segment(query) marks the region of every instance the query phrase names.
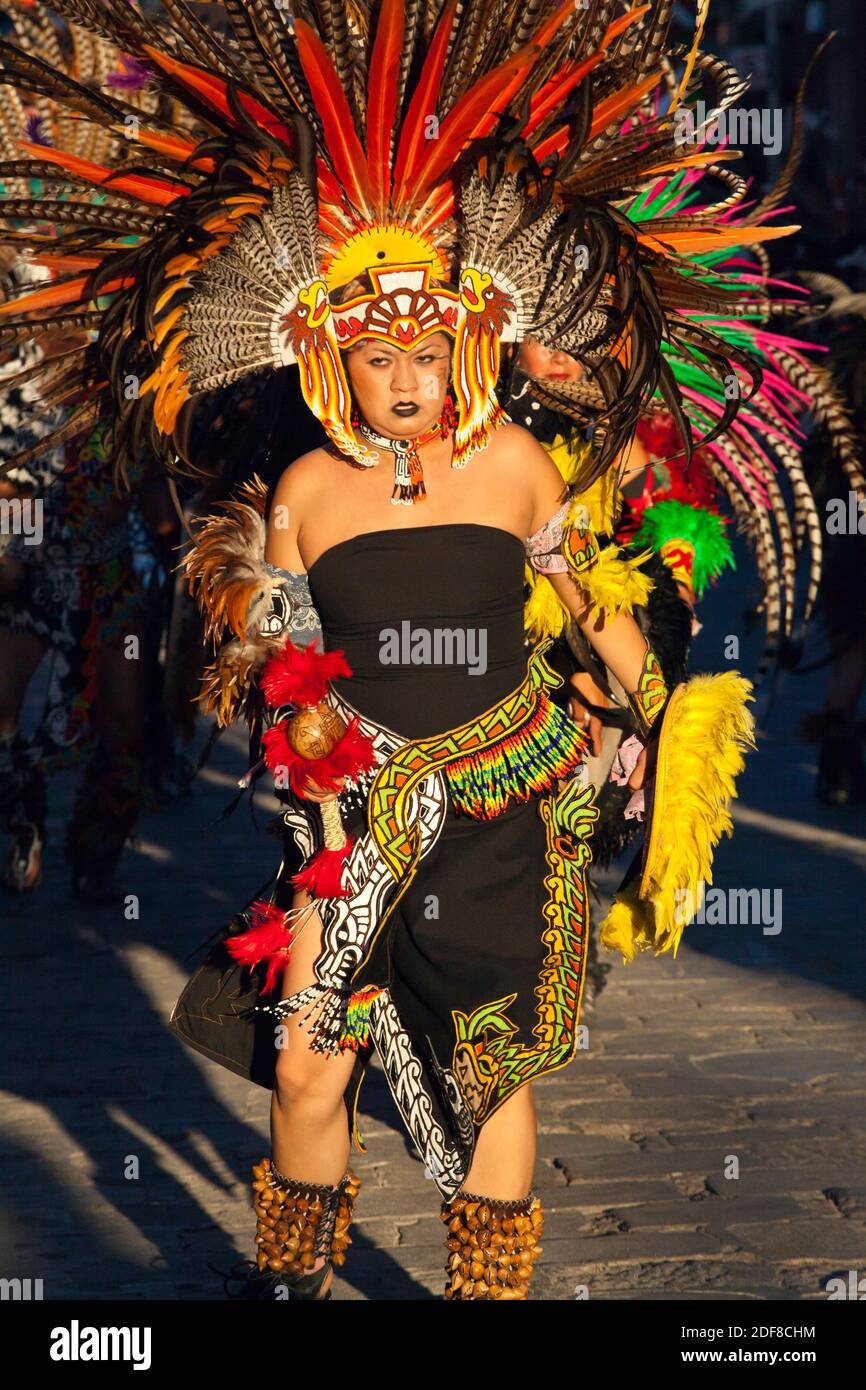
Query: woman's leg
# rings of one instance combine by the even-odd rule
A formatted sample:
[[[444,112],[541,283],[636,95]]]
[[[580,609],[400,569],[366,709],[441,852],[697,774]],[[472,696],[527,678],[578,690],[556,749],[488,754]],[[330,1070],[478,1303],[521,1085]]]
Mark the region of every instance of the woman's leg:
[[[356,1056],[351,1050],[333,1057],[310,1050],[310,1031],[316,1012],[301,1019],[292,1015],[280,1022],[275,1080],[271,1108],[271,1136],[273,1163],[280,1174],[299,1183],[337,1186],[346,1174],[350,1150],[350,1129],[344,1095],[353,1071]],[[282,997],[286,998],[317,982],[313,967],[321,949],[322,922],[306,891],[295,893],[292,908],[301,910],[294,920],[291,959],[284,973]],[[316,1273],[327,1259],[321,1255],[307,1272]],[[330,1270],[320,1292],[325,1295],[333,1276]]]
[[[315,1183],[337,1184],[345,1172],[350,1149],[350,1132],[346,1107],[343,1097],[353,1071],[356,1056],[351,1050],[334,1057],[311,1051],[309,1031],[316,1013],[300,1021],[294,1014],[281,1022],[271,1112],[271,1137],[275,1165],[283,1174],[296,1175]],[[306,891],[295,893],[292,909],[304,909],[294,927],[291,959],[283,977],[283,998],[289,997],[316,982],[313,966],[321,950],[322,922]]]
[[[79,786],[67,834],[67,852],[75,890],[90,899],[110,901],[114,893],[112,880],[127,840],[134,830],[140,808],[144,747],[144,699],[142,661],[127,658],[124,647],[114,642],[99,651],[98,692],[93,711],[94,743]]]
[[[537,1119],[532,1084],[527,1082],[506,1100],[484,1124],[479,1132],[471,1166],[464,1185],[467,1192],[478,1193],[496,1199],[516,1199],[527,1195],[531,1187],[536,1155]]]
[[[454,1197],[442,1203],[440,1217],[446,1227],[446,1299],[526,1300],[534,1264],[540,1253],[544,1214],[539,1197],[531,1194],[536,1144],[536,1115],[531,1083],[524,1084],[487,1120],[478,1134],[474,1156],[464,1185]]]
[[[0,626],[0,735],[13,735],[17,730],[22,704],[31,679],[46,650],[41,639],[31,632],[14,630]]]

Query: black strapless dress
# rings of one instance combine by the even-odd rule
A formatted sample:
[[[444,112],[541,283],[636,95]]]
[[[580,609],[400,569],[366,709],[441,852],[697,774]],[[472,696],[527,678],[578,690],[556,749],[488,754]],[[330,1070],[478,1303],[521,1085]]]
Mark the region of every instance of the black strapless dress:
[[[508,531],[478,524],[458,523],[365,533],[329,548],[309,569],[310,589],[322,626],[325,649],[343,651],[354,675],[351,680],[335,681],[335,686],[357,710],[409,740],[436,734],[463,724],[507,695],[525,677],[527,656],[523,629],[524,553],[522,541]]]
[[[407,1087],[415,1093],[409,1108],[428,1114],[468,1165],[477,1130],[521,1084],[567,1063],[574,1055],[585,962],[587,916],[584,873],[594,810],[591,787],[578,790],[573,780],[567,790],[580,807],[568,817],[572,831],[541,813],[541,803],[557,800],[553,793],[516,802],[490,820],[461,814],[449,796],[432,846],[421,859],[415,876],[352,978],[352,988],[386,987],[395,1018],[407,1036],[401,1075],[389,1067],[388,1048],[379,1049],[393,1091],[407,1117]],[[524,639],[524,546],[518,536],[490,525],[459,523],[365,533],[329,548],[309,569],[310,590],[322,624],[324,647],[345,653],[353,678],[333,682],[338,695],[366,719],[408,740],[424,739],[467,724],[502,701],[526,679],[529,653]],[[343,813],[348,830],[360,831],[370,808]],[[419,1144],[435,1178],[439,1147]]]
[[[262,970],[236,966],[222,950],[178,1004],[173,1025],[188,1043],[262,1085],[273,1079],[273,1016],[310,1016],[311,1047],[330,1053],[350,1039],[358,1054],[346,1099],[356,1147],[364,1147],[357,1119],[359,1093],[373,1047],[379,1055],[393,1098],[430,1176],[446,1199],[464,1183],[479,1129],[521,1085],[569,1063],[576,1051],[587,942],[586,872],[595,810],[592,788],[580,780],[586,737],[550,697],[562,680],[543,659],[544,644],[531,654],[524,641],[524,547],[519,537],[491,525],[460,523],[375,531],[338,543],[313,562],[307,579],[327,650],[343,651],[353,676],[333,682],[329,698],[347,722],[355,716],[376,747],[378,767],[369,780],[340,796],[342,820],[355,842],[343,873],[344,897],[318,899],[323,928],[314,984],[275,1005],[260,1002]],[[285,825],[304,863],[322,843],[319,808],[283,792]],[[272,901],[283,911],[292,905],[292,854],[286,853]]]

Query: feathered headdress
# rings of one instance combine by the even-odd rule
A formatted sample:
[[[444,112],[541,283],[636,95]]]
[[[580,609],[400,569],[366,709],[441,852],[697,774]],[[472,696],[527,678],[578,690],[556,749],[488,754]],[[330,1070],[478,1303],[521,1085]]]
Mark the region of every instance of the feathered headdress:
[[[458,412],[454,465],[464,464],[505,418],[494,396],[502,343],[530,336],[569,348],[586,364],[589,392],[580,409],[603,420],[600,467],[614,458],[656,388],[687,431],[682,388],[660,348],[672,340],[720,379],[731,372],[744,383],[710,431],[726,429],[757,379],[748,352],[721,337],[709,320],[722,301],[727,313],[748,313],[749,293],[694,276],[694,255],[732,244],[725,201],[670,233],[662,218],[636,219],[623,210],[623,190],[641,197],[653,181],[709,162],[679,139],[678,111],[687,105],[692,73],[714,63],[699,50],[709,0],[697,0],[694,43],[672,51],[668,36],[674,0],[642,5],[623,0],[399,0],[296,0],[293,14],[264,0],[226,0],[227,39],[211,30],[184,0],[165,0],[158,25],[124,0],[54,0],[72,35],[103,39],[126,55],[117,81],[89,84],[30,45],[0,42],[0,79],[65,113],[49,146],[20,131],[17,152],[0,162],[0,179],[40,179],[40,195],[9,200],[3,217],[56,275],[53,284],[3,306],[0,328],[7,341],[72,325],[93,331],[96,341],[67,361],[49,389],[73,406],[69,430],[86,430],[105,405],[116,419],[115,456],[120,470],[148,432],[151,444],[185,459],[191,400],[257,370],[297,361],[305,398],[342,452],[363,463],[374,462],[353,430],[341,350],[362,336],[383,336],[404,346],[440,329],[454,337],[453,380]],[[757,243],[789,231],[753,220],[737,232],[736,245]],[[108,140],[105,155],[81,154],[69,137],[84,128]],[[132,104],[128,88],[147,74],[148,109]],[[729,103],[736,90],[736,76],[716,63]],[[671,93],[665,108],[651,104],[660,85]]]

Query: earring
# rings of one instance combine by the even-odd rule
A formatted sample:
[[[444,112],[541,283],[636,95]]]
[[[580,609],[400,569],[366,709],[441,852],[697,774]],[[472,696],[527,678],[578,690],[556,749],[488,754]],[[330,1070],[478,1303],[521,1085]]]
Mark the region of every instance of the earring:
[[[360,415],[357,407],[353,402],[350,413],[350,422],[353,428],[356,428],[360,423]]]
[[[440,429],[443,436],[456,428],[458,421],[458,415],[455,403],[451,393],[451,388],[449,384],[446,390],[445,399],[442,412],[440,416]]]

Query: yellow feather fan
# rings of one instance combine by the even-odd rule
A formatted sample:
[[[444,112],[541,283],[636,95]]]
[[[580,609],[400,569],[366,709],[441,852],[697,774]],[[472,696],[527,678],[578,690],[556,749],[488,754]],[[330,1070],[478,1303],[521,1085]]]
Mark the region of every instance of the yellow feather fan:
[[[736,793],[735,780],[744,767],[744,750],[755,747],[753,717],[745,705],[754,698],[752,684],[734,672],[711,676],[698,676],[676,688],[664,717],[659,742],[652,821],[647,830],[648,842],[645,863],[639,886],[636,878],[617,898],[601,928],[601,942],[607,949],[620,951],[627,963],[638,951],[651,950],[657,955],[672,948],[675,957],[687,918],[684,904],[700,901],[700,883],[712,883],[712,855],[723,833],[731,836],[733,825],[729,807]]]

